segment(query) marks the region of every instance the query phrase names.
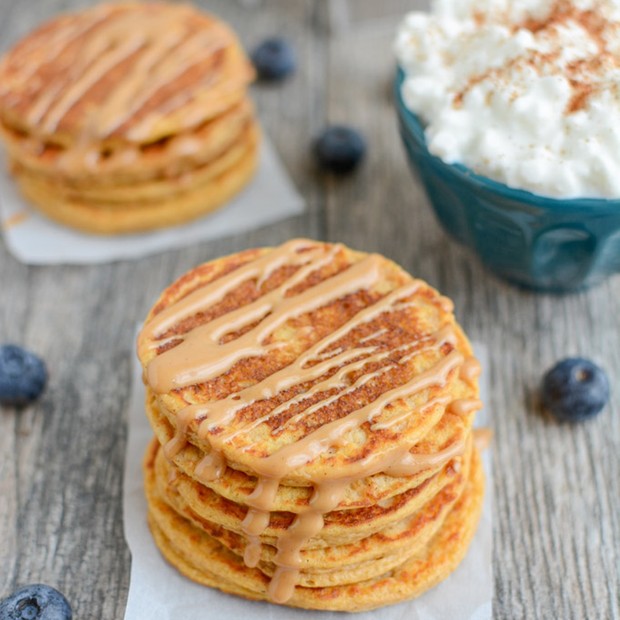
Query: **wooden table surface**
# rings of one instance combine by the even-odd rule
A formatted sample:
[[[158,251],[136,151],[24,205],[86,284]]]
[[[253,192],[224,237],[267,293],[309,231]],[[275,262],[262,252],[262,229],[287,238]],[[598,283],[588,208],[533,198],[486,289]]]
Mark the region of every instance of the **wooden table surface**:
[[[564,296],[539,295],[515,289],[489,275],[466,251],[449,241],[437,224],[420,189],[409,174],[398,135],[389,89],[394,68],[390,44],[398,17],[415,3],[397,0],[265,0],[261,2],[214,0],[201,3],[233,24],[248,48],[273,33],[285,33],[297,46],[299,69],[284,85],[253,87],[262,123],[279,150],[294,181],[308,203],[306,214],[255,232],[164,253],[141,260],[97,266],[27,267],[14,260],[0,241],[0,342],[15,342],[34,349],[46,360],[50,373],[49,386],[39,403],[22,411],[0,407],[0,596],[27,582],[43,582],[59,587],[73,604],[76,619],[123,619],[131,560],[123,535],[121,497],[134,328],[161,290],[176,277],[198,263],[248,247],[277,244],[296,235],[343,242],[361,250],[382,252],[454,299],[457,317],[473,340],[487,345],[490,392],[486,404],[493,422],[495,618],[620,619],[620,411],[617,388],[620,378],[620,276],[587,292]],[[542,373],[558,359],[571,355],[591,357],[608,371],[614,392],[611,403],[595,421],[572,427],[556,423],[539,411],[536,392]],[[367,160],[356,175],[340,180],[320,175],[314,168],[310,148],[311,138],[328,122],[344,121],[362,128],[370,145]],[[2,51],[48,15],[90,3],[78,0],[1,0],[0,45]]]

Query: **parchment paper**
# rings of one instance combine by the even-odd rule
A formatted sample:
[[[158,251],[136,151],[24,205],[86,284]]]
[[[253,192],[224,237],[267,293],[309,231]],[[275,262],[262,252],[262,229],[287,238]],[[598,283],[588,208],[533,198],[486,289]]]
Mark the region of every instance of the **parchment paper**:
[[[492,561],[492,485],[489,450],[484,451],[483,458],[487,478],[485,499],[480,525],[466,557],[456,571],[434,589],[415,600],[368,612],[363,612],[353,615],[340,612],[306,611],[238,598],[197,584],[182,576],[163,559],[155,545],[146,522],[147,507],[144,497],[141,463],[145,449],[153,433],[144,414],[144,394],[139,363],[135,360],[133,364],[132,391],[128,415],[129,431],[124,482],[124,521],[125,535],[132,555],[131,578],[125,620],[256,620],[343,620],[347,618],[354,620],[490,620],[492,615],[493,580]],[[477,414],[477,426],[489,426],[488,412],[484,410]],[[474,346],[482,367],[486,368],[486,350],[480,346]],[[481,379],[481,390],[483,402],[486,391],[484,373]]]
[[[5,242],[10,252],[22,263],[35,265],[104,263],[127,259],[135,259],[166,250],[187,246],[200,241],[208,241],[229,235],[242,233],[303,212],[305,203],[293,185],[276,152],[268,139],[264,138],[261,148],[258,170],[251,184],[219,211],[184,225],[147,233],[115,236],[101,236],[82,233],[53,222],[37,212],[20,194],[14,181],[7,172],[4,156],[0,156],[0,220]]]

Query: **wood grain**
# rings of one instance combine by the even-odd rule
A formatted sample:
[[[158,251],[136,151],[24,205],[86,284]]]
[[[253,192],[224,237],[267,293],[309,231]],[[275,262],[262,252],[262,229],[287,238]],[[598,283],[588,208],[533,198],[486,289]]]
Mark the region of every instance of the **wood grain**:
[[[130,560],[122,530],[122,474],[134,326],[166,283],[197,263],[250,246],[276,244],[295,235],[342,241],[361,250],[382,252],[455,299],[457,316],[473,340],[485,343],[489,353],[489,409],[493,417],[495,618],[620,619],[620,413],[617,394],[601,416],[588,424],[572,427],[555,423],[539,411],[536,393],[542,373],[558,359],[575,354],[591,357],[607,369],[613,387],[620,385],[620,276],[590,291],[566,296],[537,295],[512,288],[486,273],[472,257],[448,240],[436,224],[419,186],[409,173],[397,134],[390,92],[393,63],[390,49],[394,26],[411,2],[390,0],[381,12],[370,0],[342,2],[348,12],[347,28],[329,26],[334,12],[326,0],[265,0],[259,3],[211,0],[207,7],[233,23],[248,48],[270,33],[284,33],[296,43],[300,69],[291,80],[278,87],[257,85],[253,89],[263,123],[309,206],[303,216],[248,234],[168,252],[143,260],[92,267],[25,267],[14,260],[0,243],[0,342],[17,342],[43,355],[50,369],[50,384],[41,402],[23,412],[0,407],[0,596],[23,584],[38,581],[57,586],[69,597],[78,618],[122,619],[128,587]],[[308,145],[325,122],[346,121],[362,128],[369,143],[368,157],[358,175],[339,180],[317,174]],[[3,50],[44,18],[64,9],[91,4],[76,0],[1,0],[0,46]]]

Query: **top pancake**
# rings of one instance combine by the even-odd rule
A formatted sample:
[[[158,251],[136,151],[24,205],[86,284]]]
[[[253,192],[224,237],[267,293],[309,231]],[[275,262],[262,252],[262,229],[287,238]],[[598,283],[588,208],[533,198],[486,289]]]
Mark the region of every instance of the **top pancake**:
[[[122,3],[104,4],[53,19],[24,38],[7,53],[0,63],[0,117],[6,125],[48,142],[68,145],[85,140],[92,141],[149,143],[198,125],[219,114],[241,100],[246,86],[253,76],[253,71],[234,33],[222,22],[187,5]]]
[[[286,484],[322,483],[329,480],[349,481],[382,472],[397,476],[410,475],[431,465],[430,461],[417,462],[408,452],[442,417],[448,408],[477,406],[477,384],[468,371],[472,354],[470,345],[455,321],[449,301],[384,257],[355,252],[343,246],[296,239],[275,249],[250,250],[198,266],[165,290],[149,314],[137,345],[148,385],[158,396],[159,407],[173,419],[179,437],[225,458],[228,464]]]

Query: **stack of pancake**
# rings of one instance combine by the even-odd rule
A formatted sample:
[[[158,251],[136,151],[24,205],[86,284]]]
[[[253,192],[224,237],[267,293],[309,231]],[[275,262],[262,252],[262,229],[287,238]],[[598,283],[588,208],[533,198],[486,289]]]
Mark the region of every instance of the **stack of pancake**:
[[[8,149],[12,171],[24,195],[52,219],[92,233],[121,233],[152,229],[188,221],[220,207],[250,180],[256,167],[259,132],[247,90],[254,72],[233,32],[224,23],[187,5],[123,3],[104,4],[51,20],[21,40],[0,60],[0,132]]]
[[[484,484],[479,455],[472,439],[472,420],[479,407],[477,379],[479,368],[466,337],[455,322],[450,301],[385,258],[356,252],[341,245],[294,239],[277,248],[249,250],[196,267],[167,288],[151,310],[137,342],[147,388],[146,411],[155,433],[144,462],[149,524],[160,551],[178,570],[197,582],[251,599],[261,599],[306,608],[354,611],[374,608],[417,596],[446,577],[462,559],[478,524]]]

